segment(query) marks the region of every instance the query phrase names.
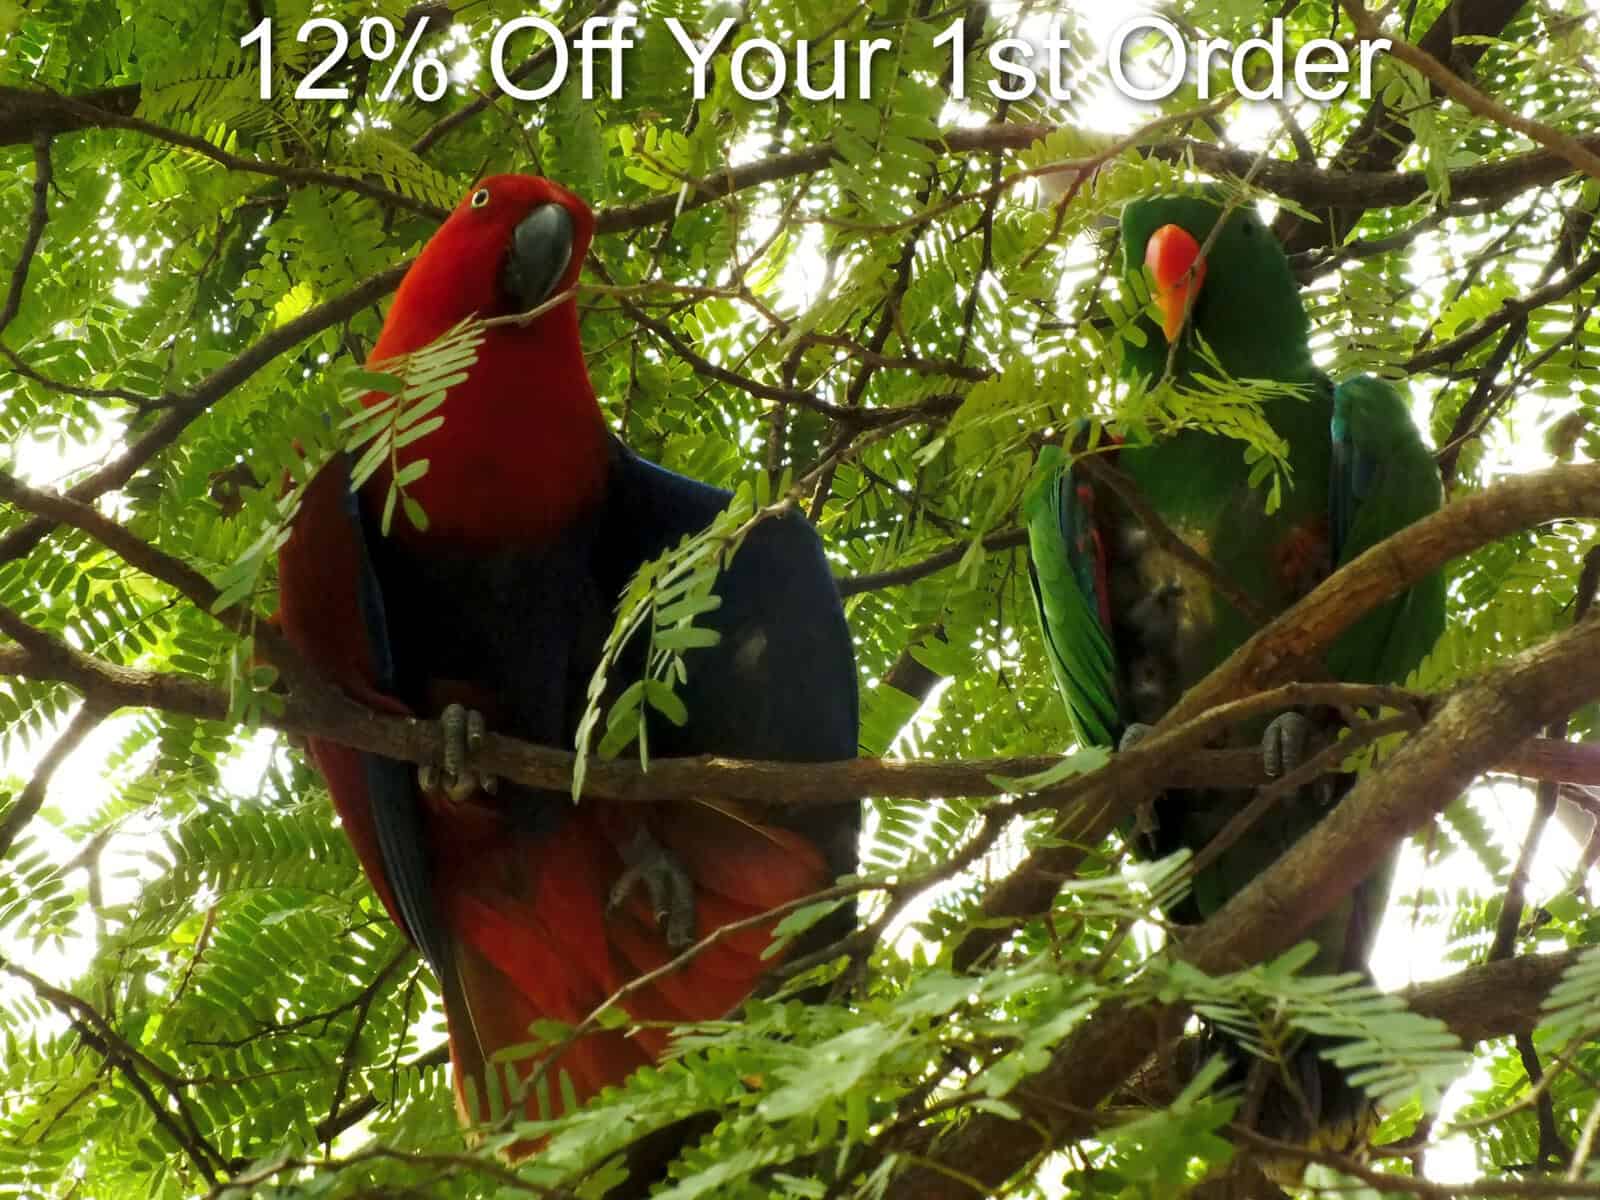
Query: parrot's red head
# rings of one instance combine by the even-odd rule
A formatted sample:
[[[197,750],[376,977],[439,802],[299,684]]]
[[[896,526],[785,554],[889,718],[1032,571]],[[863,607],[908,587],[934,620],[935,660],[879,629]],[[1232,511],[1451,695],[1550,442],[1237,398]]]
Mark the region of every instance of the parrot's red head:
[[[576,281],[593,235],[594,218],[587,204],[572,192],[544,178],[501,174],[480,180],[464,197],[432,237],[400,285],[395,302],[372,357],[374,362],[423,347],[469,315],[498,316],[527,311]]]
[[[605,425],[588,376],[580,341],[576,301],[571,297],[525,324],[507,324],[489,329],[466,379],[451,388],[440,410],[442,427],[398,451],[399,464],[427,458],[428,471],[406,490],[427,515],[426,532],[398,519],[394,530],[408,540],[427,538],[485,547],[544,541],[555,536],[592,503],[604,486],[608,457]],[[534,176],[498,175],[474,184],[427,244],[402,281],[369,362],[381,368],[383,360],[424,348],[466,318],[512,315],[530,310],[575,284],[594,233],[594,216],[585,202],[558,184]],[[382,504],[392,476],[387,465],[367,486],[368,505]]]
[[[1155,230],[1146,244],[1145,261],[1153,282],[1152,297],[1162,313],[1162,329],[1168,341],[1174,341],[1179,336],[1191,304],[1190,295],[1198,292],[1205,278],[1206,265],[1199,243],[1191,233],[1178,224],[1167,224]]]

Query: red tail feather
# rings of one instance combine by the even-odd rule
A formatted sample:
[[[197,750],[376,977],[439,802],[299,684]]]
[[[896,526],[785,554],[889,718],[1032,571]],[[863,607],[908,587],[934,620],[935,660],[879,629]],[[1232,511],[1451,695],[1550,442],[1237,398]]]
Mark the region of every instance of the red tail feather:
[[[462,985],[479,1042],[487,1056],[533,1040],[527,1027],[540,1018],[576,1026],[630,981],[674,959],[641,891],[618,913],[606,915],[607,885],[624,871],[616,843],[640,818],[640,810],[588,801],[567,814],[557,830],[533,836],[509,835],[502,826],[465,838],[461,821],[435,822],[439,883],[451,932],[462,950]],[[829,885],[831,875],[816,848],[793,832],[752,823],[713,808],[685,804],[661,822],[660,838],[694,879],[698,938]],[[721,1018],[746,998],[772,962],[764,958],[774,921],[725,936],[678,969],[629,994],[621,1005],[637,1021],[681,1023]],[[559,1072],[567,1073],[580,1102],[658,1056],[668,1043],[667,1031],[653,1027],[626,1034],[612,1030],[587,1035],[565,1050],[547,1074],[555,1097]],[[465,1069],[481,1079],[481,1065],[455,1062],[459,1098]],[[533,1070],[536,1056],[517,1063],[523,1078]],[[537,1115],[536,1098],[529,1096],[528,1114]],[[453,1025],[467,1015],[449,1014]]]

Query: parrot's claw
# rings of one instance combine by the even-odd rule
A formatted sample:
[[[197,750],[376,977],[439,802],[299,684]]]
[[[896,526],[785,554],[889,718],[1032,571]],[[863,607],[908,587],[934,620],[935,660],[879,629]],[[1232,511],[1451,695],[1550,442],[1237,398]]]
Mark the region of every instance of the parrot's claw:
[[[1291,711],[1282,714],[1273,720],[1263,733],[1261,748],[1264,768],[1268,777],[1277,778],[1296,769],[1303,760],[1312,729],[1311,721],[1299,712]]]
[[[1118,743],[1118,751],[1124,751],[1131,749],[1153,732],[1154,726],[1144,723],[1136,722],[1128,725]]]
[[[494,794],[499,783],[495,777],[479,773],[468,764],[481,745],[486,729],[483,713],[456,703],[445,706],[438,719],[443,740],[442,762],[438,765],[429,764],[418,768],[418,784],[424,791],[441,793],[453,803],[464,803],[479,791]]]
[[[670,948],[681,951],[695,941],[695,899],[692,881],[681,863],[644,828],[640,828],[620,850],[626,867],[612,888],[607,905],[607,915],[615,913],[625,903],[635,887],[641,883],[645,886],[655,918]]]

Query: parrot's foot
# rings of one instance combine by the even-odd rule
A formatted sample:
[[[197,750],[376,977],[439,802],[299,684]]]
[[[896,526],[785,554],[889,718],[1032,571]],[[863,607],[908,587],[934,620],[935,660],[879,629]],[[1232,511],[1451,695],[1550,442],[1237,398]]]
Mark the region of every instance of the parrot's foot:
[[[1134,830],[1136,835],[1142,838],[1151,838],[1157,831],[1157,823],[1155,818],[1153,801],[1148,800],[1137,807],[1134,818]],[[1145,723],[1136,722],[1128,725],[1118,742],[1118,751],[1125,751],[1135,746],[1153,732],[1154,726]]]
[[[626,867],[612,889],[607,904],[608,915],[614,913],[624,904],[635,887],[642,882],[645,886],[655,918],[670,948],[681,951],[695,941],[695,899],[692,881],[682,864],[642,826],[620,850]]]
[[[455,702],[446,706],[438,718],[443,740],[442,762],[438,765],[428,764],[418,768],[418,784],[424,791],[441,793],[454,803],[462,803],[479,791],[492,794],[497,790],[498,782],[496,777],[478,772],[468,764],[482,743],[485,731],[485,721],[481,712]]]
[[[1293,771],[1304,761],[1305,752],[1313,727],[1311,721],[1300,712],[1290,711],[1280,715],[1270,723],[1263,734],[1261,748],[1264,768],[1269,777],[1276,778]]]
[[[1124,751],[1131,749],[1153,732],[1154,726],[1144,723],[1136,722],[1128,725],[1118,743],[1118,751]]]

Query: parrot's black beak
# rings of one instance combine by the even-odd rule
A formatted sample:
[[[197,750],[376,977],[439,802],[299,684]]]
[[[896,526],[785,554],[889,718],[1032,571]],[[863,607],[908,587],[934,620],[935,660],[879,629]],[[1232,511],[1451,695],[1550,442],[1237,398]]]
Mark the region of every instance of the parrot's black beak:
[[[524,312],[535,307],[547,299],[565,273],[571,260],[575,234],[573,218],[566,208],[550,202],[535,208],[516,226],[502,271],[502,286],[515,311]]]

